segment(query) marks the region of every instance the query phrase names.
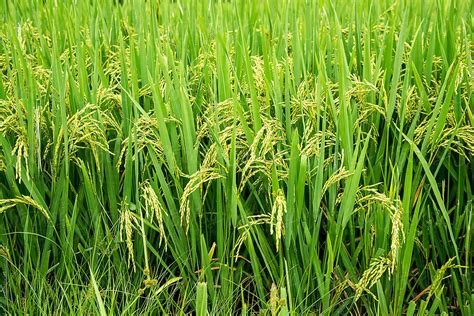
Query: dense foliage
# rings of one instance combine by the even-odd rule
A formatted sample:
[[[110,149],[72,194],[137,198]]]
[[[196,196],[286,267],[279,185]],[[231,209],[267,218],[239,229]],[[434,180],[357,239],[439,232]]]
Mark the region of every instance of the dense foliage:
[[[474,112],[473,91],[473,1],[354,0],[286,1],[209,0],[119,1],[0,0],[0,256],[0,311],[10,314],[130,314],[134,313],[263,314],[447,314],[473,315]]]

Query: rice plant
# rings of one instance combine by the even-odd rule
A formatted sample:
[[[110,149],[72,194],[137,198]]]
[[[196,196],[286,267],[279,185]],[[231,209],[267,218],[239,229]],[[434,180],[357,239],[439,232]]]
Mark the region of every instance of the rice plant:
[[[62,315],[75,314],[317,315],[473,315],[474,116],[473,87],[473,1],[303,0],[169,0],[157,1],[135,0],[66,1],[48,0],[0,0],[0,268],[0,310],[2,314]]]

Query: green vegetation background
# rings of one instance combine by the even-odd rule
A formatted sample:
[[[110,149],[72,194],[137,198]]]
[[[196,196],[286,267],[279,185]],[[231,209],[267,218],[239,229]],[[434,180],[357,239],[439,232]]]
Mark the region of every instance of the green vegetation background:
[[[472,285],[474,184],[473,21],[473,1],[351,0],[289,1],[130,0],[119,1],[0,0],[0,310],[7,314],[134,314],[154,313],[239,314],[367,314],[371,315],[474,314]]]

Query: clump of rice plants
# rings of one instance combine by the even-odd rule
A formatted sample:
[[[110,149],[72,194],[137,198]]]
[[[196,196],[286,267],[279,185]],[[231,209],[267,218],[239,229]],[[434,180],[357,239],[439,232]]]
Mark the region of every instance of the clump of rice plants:
[[[473,315],[473,226],[474,204],[473,1],[302,0],[160,1],[132,0],[71,1],[5,0],[0,2],[0,308],[2,314],[87,314],[307,315],[414,315],[433,314]]]

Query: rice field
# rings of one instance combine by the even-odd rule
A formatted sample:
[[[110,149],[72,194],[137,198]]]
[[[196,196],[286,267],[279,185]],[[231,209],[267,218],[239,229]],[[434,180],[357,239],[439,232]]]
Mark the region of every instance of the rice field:
[[[144,1],[0,0],[0,287],[0,315],[140,315],[145,314],[200,315],[473,315],[474,142],[473,53],[474,0],[260,0],[180,0]]]

